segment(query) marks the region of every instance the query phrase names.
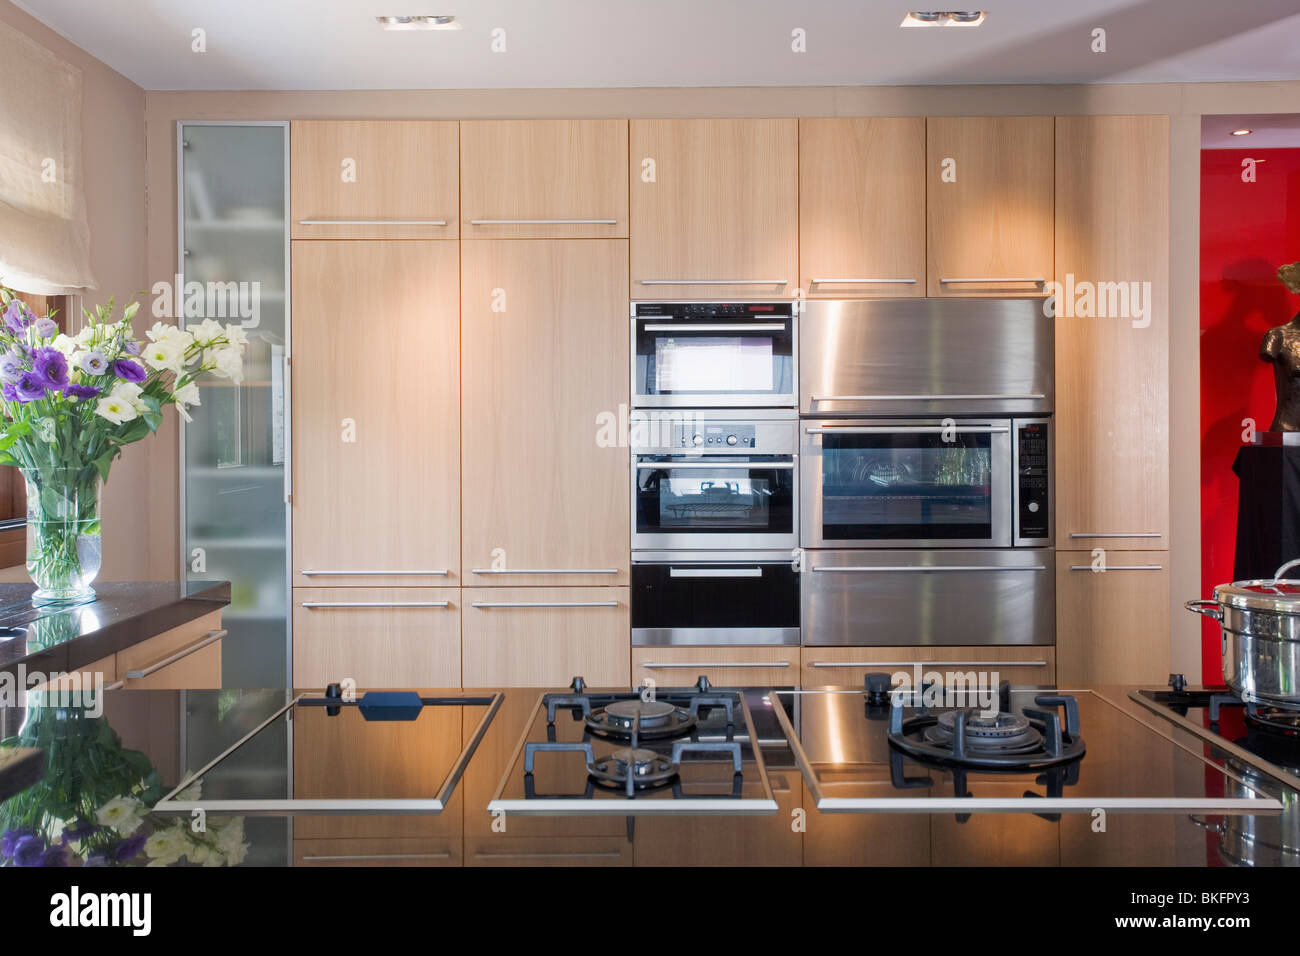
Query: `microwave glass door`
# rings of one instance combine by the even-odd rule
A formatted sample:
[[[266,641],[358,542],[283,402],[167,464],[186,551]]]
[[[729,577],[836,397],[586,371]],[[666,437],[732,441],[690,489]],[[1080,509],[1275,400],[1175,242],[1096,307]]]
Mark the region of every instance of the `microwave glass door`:
[[[947,434],[937,429],[827,428],[820,435],[818,484],[819,520],[813,530],[824,547],[852,542],[879,543],[936,542],[960,545],[1004,545],[1008,490],[1000,486],[1008,480],[1009,455],[1005,430],[959,428]]]
[[[759,405],[779,402],[794,404],[794,338],[790,318],[775,317],[771,322],[732,323],[709,321],[638,319],[635,370],[637,397],[643,401],[649,399],[668,404],[716,405],[742,403]]]
[[[792,457],[720,457],[716,459],[638,459],[636,466],[635,509],[635,547],[793,547],[795,542],[795,469]]]

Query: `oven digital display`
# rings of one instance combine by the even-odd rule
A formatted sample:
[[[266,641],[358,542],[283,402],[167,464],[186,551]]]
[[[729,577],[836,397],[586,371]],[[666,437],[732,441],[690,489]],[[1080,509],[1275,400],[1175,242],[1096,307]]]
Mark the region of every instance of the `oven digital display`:
[[[658,390],[662,392],[738,392],[771,390],[773,383],[773,340],[769,338],[748,336],[694,336],[682,338],[662,337],[655,342],[655,365],[658,378]]]

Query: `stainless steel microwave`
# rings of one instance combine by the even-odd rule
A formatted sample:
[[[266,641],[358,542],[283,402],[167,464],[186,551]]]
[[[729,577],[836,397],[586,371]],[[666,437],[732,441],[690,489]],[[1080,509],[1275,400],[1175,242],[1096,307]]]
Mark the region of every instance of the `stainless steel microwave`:
[[[798,401],[797,381],[798,353],[797,303],[789,302],[706,303],[698,302],[638,302],[631,305],[633,407],[641,408],[670,407],[715,408],[795,408]]]

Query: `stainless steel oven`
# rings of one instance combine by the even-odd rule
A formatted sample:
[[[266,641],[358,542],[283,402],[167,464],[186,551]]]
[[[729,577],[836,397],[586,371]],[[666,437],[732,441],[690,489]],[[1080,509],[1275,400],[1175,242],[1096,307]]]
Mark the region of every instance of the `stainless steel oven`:
[[[800,641],[800,581],[790,552],[731,551],[723,552],[634,552],[631,570],[631,612],[632,644],[636,646],[675,645],[798,645]]]
[[[798,366],[797,303],[791,302],[702,303],[698,302],[636,302],[631,307],[633,407],[750,408],[797,407],[796,371]]]
[[[793,549],[798,546],[798,422],[793,411],[763,413],[750,410],[744,418],[720,412],[688,412],[653,416],[632,428],[632,550]]]
[[[998,418],[950,419],[814,419],[803,420],[801,545],[805,548],[965,548],[1050,547],[1053,543],[1050,420]]]

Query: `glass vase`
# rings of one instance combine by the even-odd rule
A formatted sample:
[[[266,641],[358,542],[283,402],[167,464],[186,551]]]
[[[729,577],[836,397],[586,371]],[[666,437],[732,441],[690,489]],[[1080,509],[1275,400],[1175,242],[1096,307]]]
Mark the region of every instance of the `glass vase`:
[[[93,600],[95,595],[91,585],[101,567],[100,478],[93,465],[87,468],[23,468],[27,491],[27,572],[38,588],[31,599],[35,605],[73,605]]]

